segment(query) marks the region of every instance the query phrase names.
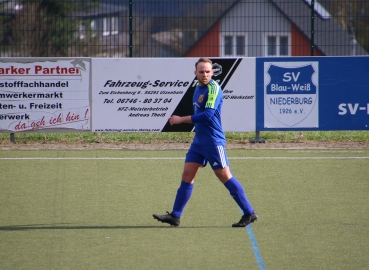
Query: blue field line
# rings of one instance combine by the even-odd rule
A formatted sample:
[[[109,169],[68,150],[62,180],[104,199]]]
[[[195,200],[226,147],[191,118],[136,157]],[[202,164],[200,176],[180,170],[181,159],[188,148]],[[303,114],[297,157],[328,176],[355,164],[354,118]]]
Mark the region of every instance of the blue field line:
[[[251,224],[246,227],[246,229],[248,234],[251,242],[252,244],[253,249],[255,258],[258,264],[260,270],[264,270],[266,269],[262,258],[260,253],[259,250],[255,236],[254,236]]]
[[[251,224],[250,224],[246,226],[246,230],[249,236],[250,242],[251,242],[254,253],[255,258],[257,262],[258,266],[260,270],[264,270],[266,269],[261,255],[257,243],[256,238],[254,235]],[[244,215],[244,213],[240,207],[239,209],[242,215]]]
[[[264,270],[266,269],[260,253],[258,245],[252,229],[251,224],[250,224],[246,226],[246,229],[249,236],[250,242],[251,242],[254,253],[255,258],[257,262],[258,266],[260,270]],[[239,209],[242,215],[244,215],[244,213],[242,209],[240,207]],[[231,174],[233,174],[232,169],[229,167]]]
[[[258,266],[260,270],[264,270],[266,269],[261,255],[257,243],[256,238],[254,235],[251,224],[250,224],[246,226],[246,230],[249,236],[250,242],[251,242],[254,253],[255,258],[257,262]],[[244,214],[241,208],[239,208],[240,211],[243,216]]]

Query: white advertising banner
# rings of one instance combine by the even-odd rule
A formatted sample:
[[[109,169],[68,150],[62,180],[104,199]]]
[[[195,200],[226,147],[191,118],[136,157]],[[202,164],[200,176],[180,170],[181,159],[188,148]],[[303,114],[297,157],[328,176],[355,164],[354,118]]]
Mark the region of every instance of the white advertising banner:
[[[90,117],[89,94],[90,72],[90,59],[85,59],[79,58],[73,59],[19,58],[6,58],[0,60],[0,132],[10,132],[43,131],[53,129],[69,131],[74,130],[90,130]]]
[[[197,81],[194,74],[196,58],[131,58],[115,59],[91,58],[92,70],[92,131],[97,132],[156,132],[193,131],[193,124],[187,124],[169,126],[168,119],[172,114],[181,116],[193,114],[192,97]],[[255,131],[255,58],[213,58],[213,64],[214,74],[213,79],[219,82],[223,90],[223,101],[222,123],[225,131]]]

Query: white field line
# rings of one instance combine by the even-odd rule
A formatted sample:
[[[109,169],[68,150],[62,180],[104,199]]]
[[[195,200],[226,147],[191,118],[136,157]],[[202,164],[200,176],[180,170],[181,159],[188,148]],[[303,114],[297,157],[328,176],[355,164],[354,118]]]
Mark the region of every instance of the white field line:
[[[0,158],[0,160],[184,160],[184,157],[25,157],[13,158]],[[369,159],[369,157],[365,156],[362,157],[358,156],[347,156],[345,157],[228,157],[228,159],[233,160],[333,160],[364,159]]]

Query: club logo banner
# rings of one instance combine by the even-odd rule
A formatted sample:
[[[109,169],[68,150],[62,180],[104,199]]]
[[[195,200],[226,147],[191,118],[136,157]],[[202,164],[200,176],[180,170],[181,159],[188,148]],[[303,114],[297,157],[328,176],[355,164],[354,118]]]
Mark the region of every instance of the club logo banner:
[[[318,62],[264,62],[264,122],[265,128],[319,128],[318,88],[319,90],[318,77],[319,73],[318,68]]]

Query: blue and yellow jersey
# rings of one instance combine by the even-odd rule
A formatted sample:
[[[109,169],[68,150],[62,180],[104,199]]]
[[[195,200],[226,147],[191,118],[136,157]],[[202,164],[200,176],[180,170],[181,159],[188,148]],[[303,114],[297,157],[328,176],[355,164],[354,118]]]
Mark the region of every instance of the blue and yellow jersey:
[[[225,136],[222,127],[221,119],[222,105],[222,90],[218,83],[212,79],[206,86],[197,85],[194,92],[193,99],[193,105],[194,113],[191,118],[195,126],[195,135],[193,143],[195,144],[208,145],[225,145]]]

